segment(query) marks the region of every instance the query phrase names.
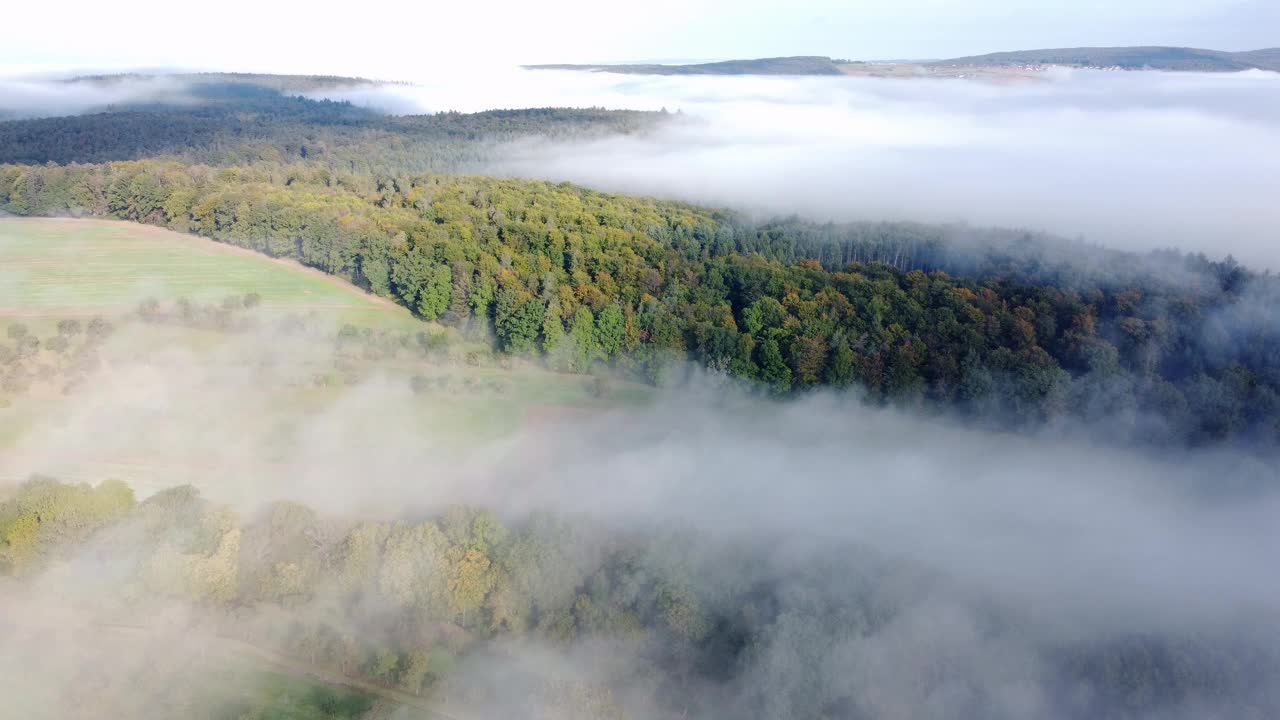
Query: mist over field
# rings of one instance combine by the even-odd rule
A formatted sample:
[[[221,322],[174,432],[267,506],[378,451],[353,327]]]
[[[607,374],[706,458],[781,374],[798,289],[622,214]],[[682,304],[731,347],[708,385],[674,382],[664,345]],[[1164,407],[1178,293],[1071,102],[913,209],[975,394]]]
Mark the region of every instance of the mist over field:
[[[490,508],[510,527],[553,517],[577,527],[557,572],[537,579],[542,593],[573,596],[575,577],[601,567],[609,548],[632,547],[641,566],[685,578],[708,623],[734,622],[748,597],[764,619],[756,643],[730,667],[673,687],[655,673],[653,648],[624,635],[601,631],[564,644],[502,638],[466,657],[448,683],[445,708],[461,717],[497,717],[526,705],[539,679],[607,684],[632,718],[669,717],[681,705],[689,718],[792,717],[828,712],[860,717],[1072,717],[1083,711],[1120,713],[1125,699],[1099,696],[1090,667],[1071,660],[1115,643],[1161,638],[1142,652],[1166,652],[1187,643],[1186,686],[1146,717],[1228,716],[1240,706],[1275,707],[1280,671],[1273,628],[1280,615],[1280,583],[1269,569],[1280,546],[1275,464],[1215,451],[1185,451],[1163,456],[1090,444],[1068,424],[1036,438],[958,428],[943,418],[865,407],[855,397],[817,394],[779,408],[737,392],[715,377],[695,372],[642,406],[536,421],[512,436],[464,443],[415,422],[423,413],[450,422],[450,400],[406,393],[402,380],[376,375],[339,392],[307,415],[279,414],[280,392],[325,357],[313,340],[238,336],[213,353],[172,351],[147,360],[131,359],[126,331],[104,349],[105,370],[23,443],[24,454],[7,458],[3,472],[77,476],[77,462],[96,457],[147,457],[166,470],[167,483],[194,482],[205,497],[252,519],[272,500],[300,503],[335,518],[392,522],[442,514],[458,504]],[[63,627],[109,625],[131,601],[153,606],[184,636],[179,648],[165,649],[168,630],[153,628],[145,640],[93,640],[77,633],[55,641],[39,667],[24,666],[22,643],[3,644],[9,699],[33,703],[62,682],[118,682],[161,652],[174,655],[163,673],[135,689],[140,703],[229,649],[211,624],[184,604],[119,583],[131,572],[133,537],[126,527],[102,541],[111,552],[91,551],[6,600],[24,622],[9,631],[21,639],[41,612]],[[366,638],[394,632],[390,610],[341,610],[323,588],[339,576],[329,573],[312,599],[290,604],[290,617],[314,616]],[[255,628],[261,641],[282,637],[287,624],[265,604],[238,614],[238,628]],[[1230,681],[1215,679],[1211,653],[1238,653],[1252,662]]]
[[[373,88],[326,95],[398,113],[552,105],[681,110],[686,116],[652,134],[582,143],[515,146],[489,169],[514,175],[575,181],[595,187],[735,207],[765,216],[796,213],[813,220],[911,220],[1025,227],[1132,250],[1173,247],[1236,258],[1263,267],[1280,267],[1280,207],[1274,202],[1273,175],[1260,158],[1280,154],[1280,74],[1255,71],[1232,74],[1086,71],[1059,69],[1035,78],[1004,82],[874,78],[658,77],[543,71],[496,75],[474,83],[425,82],[417,86]]]
[[[164,75],[113,79],[103,82],[70,82],[64,78],[10,76],[0,75],[0,121],[107,111],[112,106],[158,102],[180,105],[190,105],[197,102],[186,93],[187,83]]]

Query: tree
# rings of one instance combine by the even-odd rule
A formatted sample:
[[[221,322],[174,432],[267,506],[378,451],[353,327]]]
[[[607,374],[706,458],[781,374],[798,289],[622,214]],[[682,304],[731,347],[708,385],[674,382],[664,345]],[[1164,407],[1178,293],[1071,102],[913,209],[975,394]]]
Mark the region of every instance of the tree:
[[[60,336],[69,338],[74,337],[80,333],[82,329],[81,322],[77,319],[65,319],[59,321],[57,325],[57,331]]]
[[[451,616],[447,609],[449,599],[447,582],[449,564],[446,555],[447,541],[434,523],[414,524],[399,524],[390,531],[383,550],[378,586],[382,595],[401,605],[414,608],[428,617],[447,619]]]
[[[794,371],[794,377],[801,386],[811,386],[820,382],[827,358],[827,344],[822,338],[806,336],[796,337],[792,342],[790,350],[791,361],[790,366]]]
[[[763,297],[750,305],[743,312],[743,321],[747,332],[754,336],[760,336],[766,329],[782,327],[787,316],[787,312],[780,302],[772,297]]]
[[[495,329],[503,349],[511,354],[522,354],[532,352],[544,321],[544,310],[542,304],[537,299],[522,291],[508,287],[503,287],[498,290],[495,314]]]
[[[620,306],[616,303],[611,303],[602,310],[595,321],[596,343],[605,357],[611,357],[617,354],[622,348],[625,332],[625,319]]]
[[[589,308],[583,306],[578,309],[574,316],[570,336],[575,353],[572,365],[573,369],[584,373],[600,357],[602,350],[599,345],[599,339],[593,314]]]
[[[399,686],[406,691],[416,695],[421,693],[431,665],[429,651],[420,649],[416,649],[406,654],[399,676]]]
[[[94,341],[99,341],[104,339],[111,334],[113,328],[110,323],[100,316],[96,316],[90,320],[87,329],[87,334],[90,339]]]
[[[774,338],[767,338],[758,346],[759,350],[758,364],[760,368],[760,378],[771,391],[777,394],[784,393],[791,389],[792,379],[791,370],[784,361],[782,353],[778,343]]]
[[[448,265],[438,265],[429,272],[429,279],[420,292],[417,304],[417,311],[424,319],[433,320],[445,313],[449,306],[452,286],[452,275]]]
[[[490,591],[494,586],[495,577],[491,569],[491,563],[488,557],[478,549],[455,545],[449,549],[447,555],[449,563],[448,587],[451,611],[461,616],[461,624],[468,628],[470,614],[479,609]]]
[[[544,315],[542,331],[542,346],[544,353],[550,356],[555,356],[564,338],[564,329],[559,302],[553,299],[548,304]]]

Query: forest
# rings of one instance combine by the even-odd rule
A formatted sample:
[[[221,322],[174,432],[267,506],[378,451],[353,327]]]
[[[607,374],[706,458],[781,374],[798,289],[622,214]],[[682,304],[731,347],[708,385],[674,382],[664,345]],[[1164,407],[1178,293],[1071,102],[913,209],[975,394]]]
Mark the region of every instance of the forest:
[[[301,94],[335,86],[360,87],[370,81],[329,78],[292,78],[285,76],[202,74],[167,78],[177,84],[152,102],[121,103],[92,113],[0,122],[0,163],[32,164],[111,161],[167,156],[191,163],[226,165],[301,162],[362,176],[398,172],[455,172],[477,166],[497,144],[523,138],[587,138],[607,134],[641,132],[662,118],[663,114],[620,110],[552,108],[489,111],[471,114],[445,111],[429,115],[391,116],[344,102],[308,99]],[[148,76],[107,76],[74,81],[105,86],[156,79]]]
[[[1169,445],[1230,443],[1274,447],[1280,435],[1280,359],[1275,278],[1223,261],[1169,252],[1134,255],[1012,231],[878,223],[816,225],[793,219],[757,224],[734,213],[537,181],[428,174],[374,175],[335,171],[326,163],[262,161],[247,165],[208,165],[171,159],[90,164],[0,165],[0,209],[16,214],[110,217],[163,226],[302,262],[403,304],[420,316],[492,336],[499,350],[572,372],[612,371],[656,383],[685,359],[782,396],[820,387],[856,388],[871,401],[959,413],[998,427],[1033,429],[1067,419],[1084,421],[1107,437]]]

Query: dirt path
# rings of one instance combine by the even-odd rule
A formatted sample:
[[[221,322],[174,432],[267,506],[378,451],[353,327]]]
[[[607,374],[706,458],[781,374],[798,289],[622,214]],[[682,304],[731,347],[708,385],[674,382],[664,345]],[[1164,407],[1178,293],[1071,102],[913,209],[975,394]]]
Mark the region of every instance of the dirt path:
[[[358,678],[351,677],[309,664],[229,635],[218,633],[200,635],[211,653],[230,660],[253,660],[270,667],[273,671],[299,679],[361,692],[395,704],[413,709],[437,720],[471,720],[441,710],[428,700],[413,694]],[[172,632],[175,628],[163,628],[135,622],[83,622],[81,612],[72,607],[41,602],[38,606],[27,604],[28,600],[16,593],[6,596],[0,594],[0,620],[24,618],[24,622],[14,625],[40,631],[51,630],[65,631],[70,628],[77,628],[79,632],[111,633],[120,637],[131,637],[144,640],[159,633]]]
[[[297,678],[318,682],[328,685],[359,691],[399,705],[409,707],[441,720],[464,720],[456,716],[442,712],[426,700],[416,695],[360,679],[334,673],[287,657],[237,638],[221,635],[216,636],[218,650],[236,658],[250,657],[266,663],[278,672]],[[111,626],[115,629],[126,629],[128,626]]]

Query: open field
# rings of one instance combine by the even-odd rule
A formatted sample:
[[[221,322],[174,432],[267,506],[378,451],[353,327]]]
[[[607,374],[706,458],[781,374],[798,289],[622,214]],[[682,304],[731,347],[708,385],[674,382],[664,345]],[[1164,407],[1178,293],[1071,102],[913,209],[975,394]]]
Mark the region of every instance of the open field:
[[[415,322],[408,311],[331,276],[235,247],[150,226],[114,221],[44,218],[0,218],[0,317],[33,319],[111,315],[131,310],[143,299],[171,300],[181,297],[200,302],[215,302],[229,295],[260,294],[264,308],[299,312],[318,311],[350,322],[407,325]]]
[[[109,477],[129,481],[142,495],[177,484],[192,483],[227,501],[255,497],[314,469],[318,436],[342,424],[353,454],[396,435],[395,447],[465,453],[556,418],[646,402],[651,390],[631,383],[611,382],[604,393],[590,377],[550,372],[525,361],[506,368],[468,356],[488,357],[486,344],[413,317],[404,309],[332,277],[227,245],[136,224],[88,220],[0,218],[0,346],[17,347],[4,329],[19,323],[43,343],[34,354],[21,359],[30,380],[24,390],[0,390],[0,484],[19,482],[36,473],[92,484]],[[175,320],[145,322],[137,312],[139,300],[154,297],[168,313],[178,297],[216,306],[222,298],[253,292],[262,296],[261,308],[235,311],[250,323],[247,329],[225,330],[187,325]],[[70,349],[54,350],[58,320],[101,315],[114,325],[113,334],[95,348],[103,367],[70,389],[68,378],[84,334],[74,335]],[[413,339],[421,331],[446,334],[448,346],[427,358]],[[287,313],[312,318],[315,326],[299,334],[282,333],[274,319]],[[360,339],[340,343],[336,331],[343,322],[357,326]]]

